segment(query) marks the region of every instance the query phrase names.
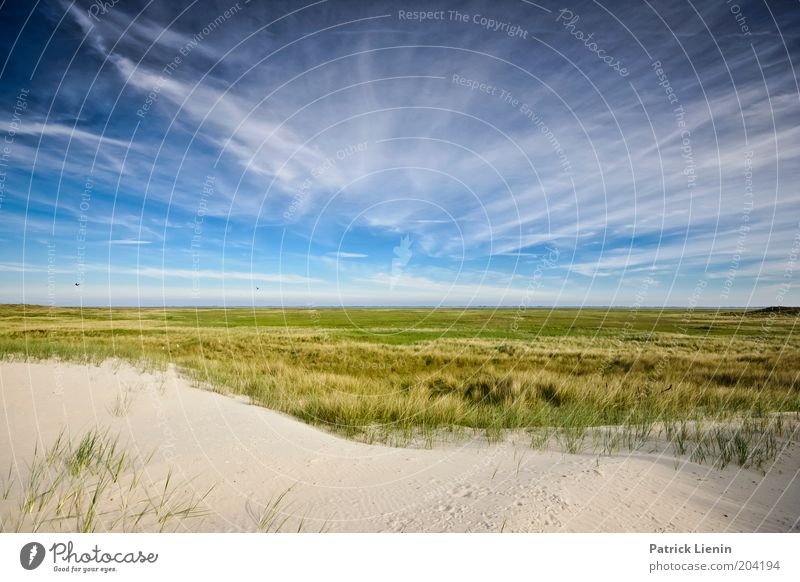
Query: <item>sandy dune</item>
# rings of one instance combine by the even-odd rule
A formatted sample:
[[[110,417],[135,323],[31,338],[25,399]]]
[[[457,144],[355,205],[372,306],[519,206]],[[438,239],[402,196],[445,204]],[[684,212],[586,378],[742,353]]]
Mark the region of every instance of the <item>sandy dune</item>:
[[[204,531],[253,531],[265,505],[291,487],[280,505],[288,519],[283,529],[313,531],[583,531],[797,531],[800,512],[800,453],[792,445],[767,473],[731,467],[721,470],[644,452],[606,457],[531,450],[527,441],[488,445],[482,440],[436,446],[433,450],[389,448],[347,441],[239,399],[197,389],[171,371],[165,374],[143,373],[120,362],[108,362],[99,367],[52,362],[0,364],[0,400],[3,426],[0,432],[0,473],[14,465],[23,481],[36,443],[45,447],[65,429],[75,437],[98,425],[118,434],[129,450],[155,454],[147,468],[149,479],[161,480],[170,466],[186,494],[215,486],[205,503],[208,515],[176,522],[172,529]],[[129,392],[129,407],[124,414],[111,414],[119,393]]]

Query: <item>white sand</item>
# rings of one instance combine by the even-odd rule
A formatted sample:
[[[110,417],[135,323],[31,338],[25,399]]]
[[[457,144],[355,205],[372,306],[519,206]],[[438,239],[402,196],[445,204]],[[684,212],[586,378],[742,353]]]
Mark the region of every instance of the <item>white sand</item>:
[[[456,445],[437,445],[433,450],[392,448],[349,442],[269,410],[250,405],[238,399],[195,388],[172,372],[162,375],[141,372],[125,364],[108,362],[99,367],[50,362],[36,363],[0,363],[0,401],[3,427],[0,431],[0,475],[14,465],[23,480],[36,443],[46,448],[64,428],[75,438],[95,426],[108,427],[132,450],[154,454],[147,475],[157,482],[171,466],[185,493],[202,492],[215,485],[205,504],[209,515],[177,522],[169,529],[203,531],[255,531],[255,515],[286,488],[292,487],[280,506],[290,519],[283,528],[310,531],[580,531],[797,531],[800,512],[800,453],[792,444],[766,473],[732,467],[722,470],[645,452],[604,457],[535,451],[525,442],[488,445],[481,439]],[[120,390],[130,391],[134,398],[126,414],[118,417],[109,413]]]

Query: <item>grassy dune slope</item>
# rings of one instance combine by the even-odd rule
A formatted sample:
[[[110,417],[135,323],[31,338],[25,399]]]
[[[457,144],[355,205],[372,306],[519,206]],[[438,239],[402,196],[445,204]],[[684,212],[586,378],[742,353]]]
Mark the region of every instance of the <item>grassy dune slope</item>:
[[[161,368],[170,362],[195,379],[251,398],[254,402],[357,438],[380,438],[390,434],[417,434],[444,428],[470,427],[490,431],[549,426],[566,428],[707,418],[716,420],[800,410],[800,337],[795,328],[799,316],[778,310],[745,312],[576,309],[543,310],[377,309],[75,309],[0,305],[0,355],[22,355],[96,361],[116,357]]]

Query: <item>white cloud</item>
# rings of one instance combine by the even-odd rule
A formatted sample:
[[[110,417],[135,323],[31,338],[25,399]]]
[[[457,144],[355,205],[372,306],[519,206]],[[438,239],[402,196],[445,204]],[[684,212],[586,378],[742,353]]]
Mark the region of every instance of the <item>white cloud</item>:
[[[367,258],[369,255],[361,253],[345,252],[339,251],[337,252],[327,253],[327,255],[334,258],[343,259],[353,258],[354,259],[363,258]]]

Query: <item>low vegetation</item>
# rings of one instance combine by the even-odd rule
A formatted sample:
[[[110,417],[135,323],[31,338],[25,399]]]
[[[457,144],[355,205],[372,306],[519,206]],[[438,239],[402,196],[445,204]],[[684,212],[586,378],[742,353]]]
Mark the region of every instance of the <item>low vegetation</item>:
[[[10,467],[0,481],[0,532],[71,531],[85,533],[99,531],[165,531],[177,529],[181,521],[201,517],[206,514],[203,503],[210,490],[200,496],[184,483],[177,483],[170,472],[155,481],[147,468],[150,459],[131,456],[108,431],[96,429],[88,432],[74,442],[62,434],[46,449],[35,448],[30,465],[23,467]]]
[[[628,434],[659,429],[674,442],[682,427],[738,421],[738,432],[719,434],[691,431],[693,446],[676,447],[694,458],[712,457],[749,462],[742,451],[756,449],[755,434],[765,434],[776,414],[800,412],[800,338],[795,330],[798,315],[790,311],[631,310],[355,309],[75,309],[4,305],[0,310],[0,353],[8,357],[60,358],[96,362],[113,356],[160,369],[173,362],[181,372],[218,390],[246,395],[256,404],[278,410],[352,438],[398,444],[481,431],[490,439],[501,438],[508,429],[557,434],[567,449],[577,451],[601,427],[623,427]],[[122,394],[114,412],[122,415],[131,402]]]

